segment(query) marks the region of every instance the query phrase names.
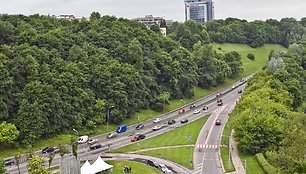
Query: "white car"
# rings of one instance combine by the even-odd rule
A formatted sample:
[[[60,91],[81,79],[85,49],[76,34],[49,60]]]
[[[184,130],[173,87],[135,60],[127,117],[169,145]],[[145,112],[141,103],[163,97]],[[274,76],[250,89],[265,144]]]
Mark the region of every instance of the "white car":
[[[92,145],[98,142],[98,139],[90,139],[87,143],[91,145]]]
[[[162,126],[158,125],[153,127],[153,131],[155,131],[160,130]]]
[[[160,118],[156,118],[153,122],[154,123],[158,123],[162,120]]]
[[[159,164],[158,168],[165,174],[166,172],[168,174],[173,173],[167,166],[163,164]]]
[[[196,110],[192,113],[197,114],[201,113],[200,112],[200,110]]]
[[[79,138],[77,142],[78,144],[82,144],[87,142],[89,139],[90,138],[86,135],[84,136],[79,137]]]

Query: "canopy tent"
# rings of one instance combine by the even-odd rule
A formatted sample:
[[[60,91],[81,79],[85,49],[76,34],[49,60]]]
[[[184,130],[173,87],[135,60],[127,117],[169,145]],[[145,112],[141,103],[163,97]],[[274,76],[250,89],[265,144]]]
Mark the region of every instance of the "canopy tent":
[[[88,159],[81,168],[81,174],[95,174],[99,172],[101,172],[105,170],[107,170],[113,167],[113,166],[108,164],[99,156],[95,162],[91,165],[88,161]]]

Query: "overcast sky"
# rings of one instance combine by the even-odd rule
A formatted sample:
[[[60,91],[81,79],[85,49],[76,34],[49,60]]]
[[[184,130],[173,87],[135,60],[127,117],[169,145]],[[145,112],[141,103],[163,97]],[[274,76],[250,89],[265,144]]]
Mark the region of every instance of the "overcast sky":
[[[72,14],[76,16],[83,16],[88,17],[92,11],[96,11],[103,15],[111,15],[119,17],[129,18],[129,19],[143,16],[151,13],[154,16],[161,16],[167,19],[172,19],[178,21],[184,21],[184,0],[0,0],[1,5],[0,8],[0,13],[17,14],[22,14],[26,15],[38,13],[44,15],[49,15]],[[272,18],[275,19],[280,19],[284,17],[293,17],[299,20],[303,17],[306,17],[306,0],[213,0],[215,3],[215,19],[224,19],[228,17],[236,17],[241,19],[254,20],[258,19],[263,20]]]

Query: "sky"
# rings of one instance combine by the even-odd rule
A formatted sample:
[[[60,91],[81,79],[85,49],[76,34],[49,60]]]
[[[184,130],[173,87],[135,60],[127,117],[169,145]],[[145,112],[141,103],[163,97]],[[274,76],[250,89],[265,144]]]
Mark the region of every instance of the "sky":
[[[184,20],[184,0],[0,0],[1,5],[0,8],[0,13],[13,14],[21,14],[28,15],[35,14],[48,15],[72,14],[81,17],[86,17],[90,16],[90,13],[94,11],[98,12],[102,15],[108,15],[130,19],[138,17],[142,17],[149,14],[156,16],[165,17],[163,18],[183,22]],[[306,17],[306,0],[213,0],[215,8],[215,19],[225,19],[228,17],[234,17],[251,21],[255,20],[278,19],[278,20],[285,17],[293,17],[299,20],[303,17]]]

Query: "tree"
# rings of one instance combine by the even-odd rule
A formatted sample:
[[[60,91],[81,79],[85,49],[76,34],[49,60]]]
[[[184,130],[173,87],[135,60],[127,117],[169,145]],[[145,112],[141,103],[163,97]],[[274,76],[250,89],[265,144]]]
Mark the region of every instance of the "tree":
[[[73,156],[77,159],[78,153],[77,152],[78,148],[78,144],[74,137],[71,137],[70,143],[72,147],[72,152]]]
[[[8,123],[5,122],[5,121],[0,124],[0,143],[12,144],[18,137],[19,136],[19,132],[14,124]]]
[[[21,155],[19,154],[17,154],[14,156],[16,164],[18,171],[19,174],[20,174],[20,161]]]
[[[29,174],[50,174],[51,172],[46,169],[45,170],[44,164],[45,166],[45,159],[42,157],[34,156],[29,160],[28,165],[28,170]]]
[[[5,165],[4,167],[4,162],[2,158],[0,158],[0,174],[5,174],[6,172]]]
[[[63,159],[64,155],[69,153],[69,152],[65,145],[61,144],[57,147],[59,147],[59,150],[61,158]]]
[[[97,20],[101,18],[101,14],[98,12],[92,12],[90,15],[90,20]]]
[[[276,58],[272,57],[270,61],[268,62],[267,69],[269,72],[270,73],[272,74],[280,70],[284,69],[285,65],[282,58]]]
[[[255,60],[255,55],[251,53],[248,53],[247,56],[250,60]]]
[[[49,168],[50,168],[53,160],[55,156],[55,153],[49,153],[48,156],[48,164]]]

